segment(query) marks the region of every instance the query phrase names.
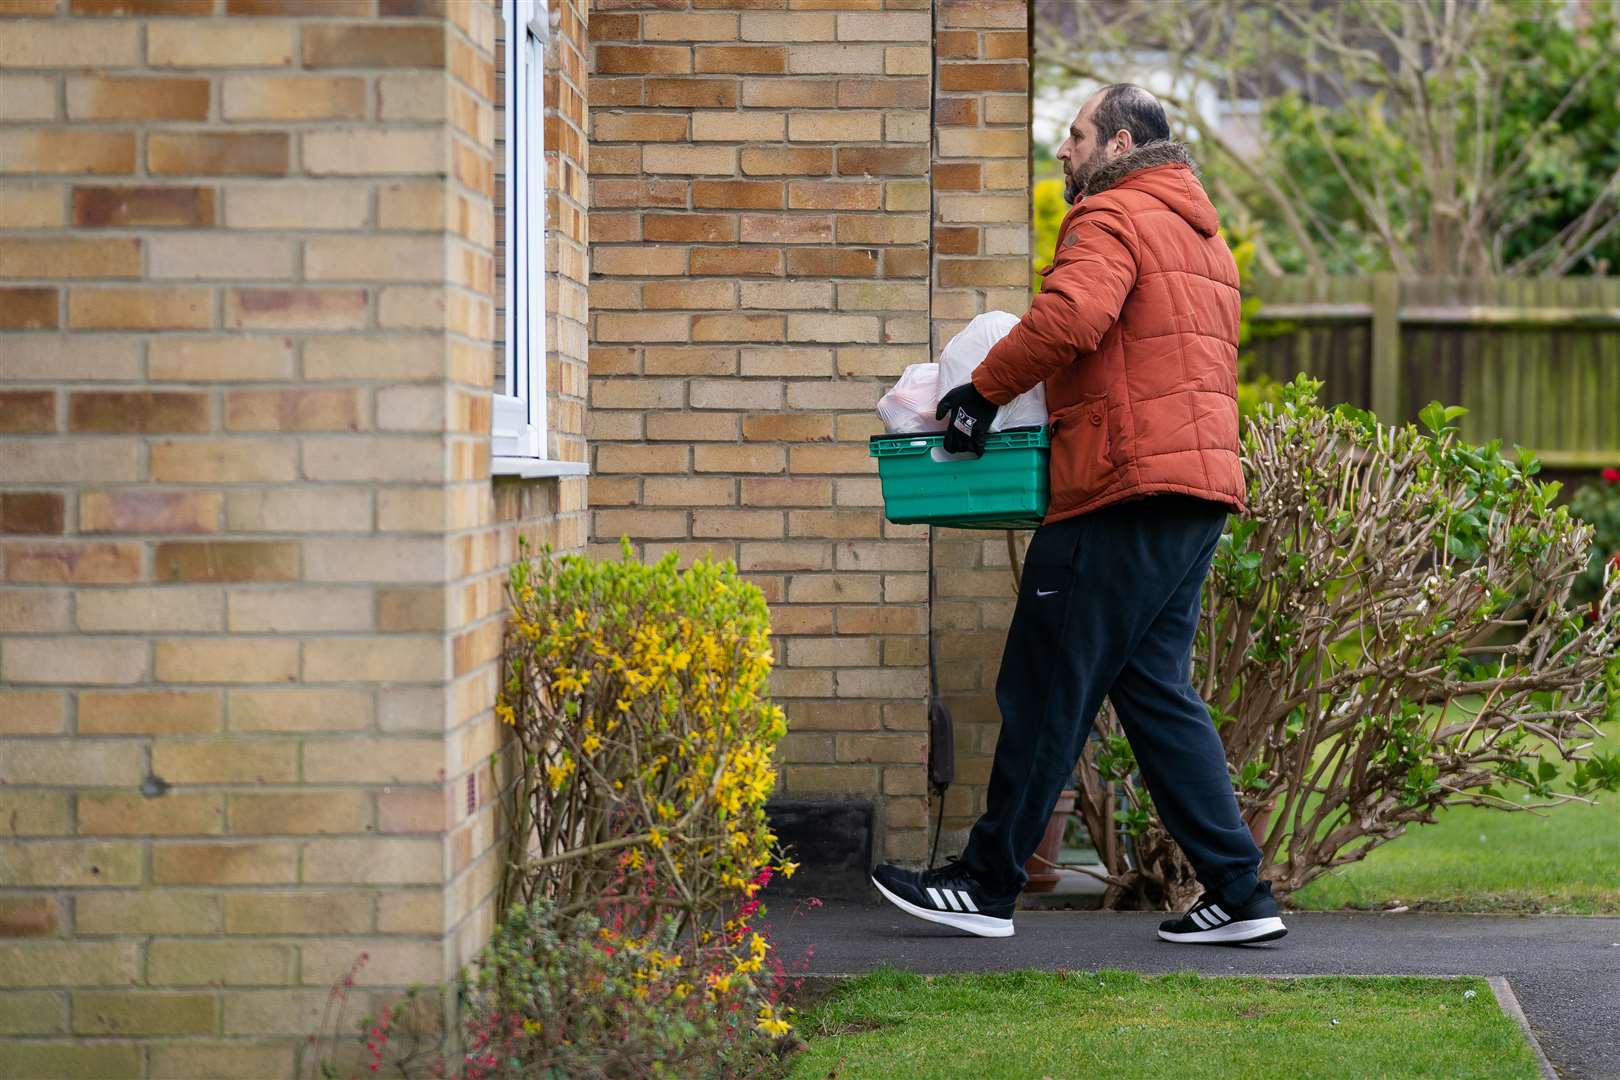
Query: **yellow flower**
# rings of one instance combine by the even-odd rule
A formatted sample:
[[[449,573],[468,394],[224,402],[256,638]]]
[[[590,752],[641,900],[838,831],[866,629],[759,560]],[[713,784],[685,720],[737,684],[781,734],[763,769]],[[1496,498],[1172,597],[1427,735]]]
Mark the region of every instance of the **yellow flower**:
[[[582,743],[582,748],[585,753],[594,753],[602,744],[601,740],[596,734],[592,733],[585,738]]]
[[[770,1034],[779,1036],[787,1033],[791,1028],[791,1023],[777,1016],[769,1002],[760,1006],[757,1022],[757,1026]]]
[[[574,673],[572,669],[564,667],[558,669],[558,674],[553,678],[552,687],[554,692],[561,694],[582,690],[588,681],[589,677],[589,671]]]
[[[798,867],[798,863],[790,861],[785,861],[778,867],[785,878],[791,878]]]
[[[544,1026],[542,1022],[534,1019],[528,1019],[523,1022],[522,1028],[525,1033],[532,1036],[542,1034]]]

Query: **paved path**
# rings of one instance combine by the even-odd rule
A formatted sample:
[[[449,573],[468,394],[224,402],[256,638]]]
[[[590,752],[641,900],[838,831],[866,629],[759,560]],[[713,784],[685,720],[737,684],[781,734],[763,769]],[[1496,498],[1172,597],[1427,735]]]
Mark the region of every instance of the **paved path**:
[[[981,939],[915,920],[886,905],[830,904],[794,917],[795,901],[780,896],[771,903],[768,916],[780,954],[791,966],[807,945],[815,945],[810,975],[861,973],[882,963],[923,973],[1112,968],[1147,973],[1194,970],[1211,975],[1404,974],[1506,976],[1546,1054],[1565,1080],[1620,1078],[1620,918],[1427,914],[1286,913],[1290,934],[1280,941],[1245,948],[1177,945],[1158,940],[1154,933],[1162,914],[1138,912],[1018,911],[1014,938]]]

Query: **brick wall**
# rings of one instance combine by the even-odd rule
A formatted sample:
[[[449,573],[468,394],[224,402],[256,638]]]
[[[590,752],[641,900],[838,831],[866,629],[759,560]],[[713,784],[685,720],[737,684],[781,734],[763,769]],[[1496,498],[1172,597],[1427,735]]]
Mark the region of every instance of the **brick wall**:
[[[929,358],[931,18],[926,0],[599,0],[591,11],[591,181],[590,492],[593,550],[610,551],[624,534],[647,559],[669,551],[734,559],[771,602],[778,660],[772,690],[785,705],[791,729],[781,748],[784,795],[880,799],[878,848],[886,858],[925,855],[927,530],[886,525],[865,439],[880,430],[872,408],[905,365]]]
[[[520,533],[567,548],[583,541],[582,481],[490,482],[488,424],[493,358],[493,7],[435,0],[10,0],[0,5],[0,485],[0,1038],[0,1074],[287,1076],[294,1042],[314,1029],[332,982],[365,950],[356,1012],[413,982],[441,980],[486,932],[495,871],[489,773],[503,569]],[[583,431],[583,149],[561,141],[554,203],[557,320],[550,350],[562,443]],[[582,87],[580,6],[563,11],[560,81]],[[584,107],[558,91],[558,126],[581,127]]]
[[[491,527],[477,537],[476,567],[469,564],[458,624],[451,631],[458,676],[469,676],[459,713],[471,717],[465,727],[463,761],[478,768],[471,813],[459,822],[451,838],[454,944],[453,961],[465,964],[487,940],[498,913],[493,909],[500,868],[495,843],[499,820],[489,756],[504,741],[492,715],[500,680],[499,651],[505,616],[504,586],[509,565],[523,554],[536,558],[544,547],[559,552],[583,551],[588,523],[584,476],[565,476],[542,481],[496,478],[492,485],[486,472],[468,484],[467,496],[483,508],[481,522]],[[564,460],[583,460],[585,423],[587,248],[586,43],[585,0],[550,0],[554,29],[544,61],[546,192],[546,374],[549,453]],[[467,149],[487,156],[480,175],[488,176],[494,205],[494,301],[504,303],[503,94],[499,44],[505,39],[497,4],[492,1],[493,40],[483,46],[479,63],[488,64],[489,112],[480,112],[477,131],[468,130]],[[500,363],[502,345],[498,340],[491,359]]]
[[[935,352],[974,315],[994,309],[1023,315],[1030,300],[1029,35],[1030,7],[1024,0],[943,0],[936,8],[936,124],[933,172],[935,191],[933,325]],[[946,795],[941,853],[957,850],[980,812],[1000,722],[993,689],[1015,597],[1004,532],[939,529],[934,542],[935,595],[931,607],[931,627],[938,656],[941,688],[954,720],[956,779]],[[1018,535],[1020,558],[1029,533]]]

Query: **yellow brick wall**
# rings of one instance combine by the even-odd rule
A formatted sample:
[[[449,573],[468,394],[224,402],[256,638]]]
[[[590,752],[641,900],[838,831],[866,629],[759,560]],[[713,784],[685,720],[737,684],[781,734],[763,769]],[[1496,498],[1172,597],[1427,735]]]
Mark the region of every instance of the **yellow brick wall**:
[[[866,438],[881,430],[872,407],[906,365],[926,360],[974,314],[997,307],[1021,313],[1028,304],[1028,12],[1024,0],[673,0],[614,0],[593,10],[590,413],[592,541],[602,551],[627,534],[647,558],[669,550],[734,558],[771,601],[779,664],[772,689],[786,705],[791,729],[783,745],[781,795],[871,798],[878,804],[878,857],[916,860],[927,854],[926,727],[929,549],[927,529],[886,524]],[[958,817],[978,796],[996,718],[985,707],[1012,587],[994,576],[1000,535],[940,531],[933,547],[940,580],[932,626],[943,650],[942,681],[959,713],[960,783],[950,797]]]
[[[882,857],[925,855],[926,647],[931,620],[962,736],[951,814],[965,824],[996,722],[987,698],[1011,596],[999,536],[940,533],[934,550],[942,585],[930,619],[927,532],[886,525],[865,443],[881,389],[980,309],[1022,310],[1027,186],[1023,0],[601,1],[585,34],[585,0],[566,0],[548,67],[548,375],[556,454],[593,465],[589,480],[490,481],[487,435],[498,247],[494,7],[437,0],[3,0],[0,37],[0,773],[0,1037],[24,1073],[280,1075],[349,958],[370,952],[361,999],[446,973],[480,944],[493,916],[493,719],[502,581],[518,539],[604,553],[627,533],[646,558],[670,549],[734,557],[771,600],[780,664],[774,689],[792,717],[782,784],[786,795],[877,798]]]
[[[466,538],[469,579],[463,582],[458,622],[451,628],[455,675],[466,679],[455,716],[467,718],[451,740],[461,745],[461,760],[475,772],[471,813],[457,815],[451,834],[451,897],[447,917],[453,933],[453,962],[466,963],[487,940],[498,913],[493,909],[500,866],[495,843],[500,824],[490,754],[505,742],[493,713],[500,675],[499,655],[505,608],[504,588],[508,567],[524,552],[535,558],[546,546],[559,553],[584,550],[587,526],[585,478],[567,476],[549,480],[488,479],[487,472],[467,485],[466,497],[478,501],[484,533]],[[554,31],[544,62],[546,189],[546,379],[550,454],[567,461],[584,461],[587,273],[586,0],[549,0]],[[467,149],[483,156],[479,174],[488,178],[494,207],[494,302],[504,304],[504,221],[503,72],[498,53],[503,32],[497,4],[479,5],[490,13],[493,37],[480,51],[480,65],[487,64],[488,113],[479,112],[477,128],[466,130]]]
[[[606,550],[625,534],[648,559],[670,550],[733,559],[770,601],[778,660],[772,691],[786,707],[791,729],[781,747],[782,792],[791,796],[889,796],[878,820],[880,848],[893,857],[920,857],[925,841],[927,530],[886,525],[865,440],[881,430],[872,409],[888,382],[929,353],[931,19],[928,0],[817,0],[807,4],[613,0],[592,10],[590,447],[593,550]]]
[[[0,1075],[288,1076],[295,1041],[313,1031],[333,980],[364,950],[357,1011],[413,982],[442,980],[488,929],[494,875],[491,777],[502,580],[519,536],[578,549],[586,526],[582,480],[490,481],[488,432],[494,337],[494,8],[439,0],[6,0],[0,8],[0,666]],[[578,448],[584,425],[584,148],[558,144],[551,362],[559,443]],[[583,130],[583,11],[576,1],[562,13],[559,75],[577,96],[553,120]]]

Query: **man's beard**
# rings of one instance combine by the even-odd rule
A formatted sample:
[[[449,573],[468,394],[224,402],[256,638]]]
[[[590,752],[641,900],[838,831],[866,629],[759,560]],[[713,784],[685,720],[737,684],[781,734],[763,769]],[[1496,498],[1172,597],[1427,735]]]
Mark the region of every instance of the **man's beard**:
[[[1086,188],[1092,178],[1107,161],[1105,144],[1100,144],[1086,161],[1073,166],[1072,170],[1065,168],[1065,191],[1064,196],[1066,204],[1073,205],[1078,198],[1086,192]]]

